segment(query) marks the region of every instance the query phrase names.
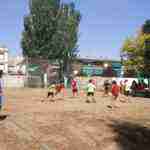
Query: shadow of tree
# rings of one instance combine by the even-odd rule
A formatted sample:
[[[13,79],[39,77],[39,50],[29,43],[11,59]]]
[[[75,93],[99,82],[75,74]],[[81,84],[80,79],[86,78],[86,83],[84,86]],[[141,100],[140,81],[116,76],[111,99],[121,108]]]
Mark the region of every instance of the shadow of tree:
[[[132,122],[113,121],[113,123],[109,125],[113,129],[116,134],[115,141],[118,143],[122,150],[150,150],[150,128],[144,127],[138,124],[130,123]]]

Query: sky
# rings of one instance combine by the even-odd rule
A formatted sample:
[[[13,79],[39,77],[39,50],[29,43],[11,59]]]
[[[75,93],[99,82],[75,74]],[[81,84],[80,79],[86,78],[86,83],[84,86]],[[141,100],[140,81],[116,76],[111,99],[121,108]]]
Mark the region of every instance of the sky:
[[[137,32],[146,19],[150,19],[150,0],[73,0],[76,1],[76,8],[81,12],[82,18],[79,29],[79,39],[78,43],[79,47],[79,51],[80,56],[84,57],[112,59],[120,59],[120,50],[124,40],[130,36],[134,36]],[[1,0],[0,9],[1,10],[0,15],[0,45],[5,45],[9,50],[11,55],[19,55],[22,53],[21,44],[21,34],[23,30],[23,20],[24,16],[28,14],[28,0]],[[65,2],[70,2],[70,0],[62,0]]]

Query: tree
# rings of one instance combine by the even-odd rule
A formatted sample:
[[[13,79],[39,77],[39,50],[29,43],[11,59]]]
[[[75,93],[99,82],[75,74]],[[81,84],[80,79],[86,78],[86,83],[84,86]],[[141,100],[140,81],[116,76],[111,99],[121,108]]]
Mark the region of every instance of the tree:
[[[57,12],[59,8],[59,0],[30,0],[30,14],[24,18],[24,30],[22,40],[22,46],[24,55],[30,57],[37,57],[41,56],[45,58],[47,58],[52,55],[54,56],[55,53],[53,47],[52,49],[52,45],[51,41],[54,34],[56,30],[56,20]]]
[[[144,25],[142,27],[141,31],[136,37],[132,38],[127,38],[124,43],[122,48],[121,53],[123,59],[123,63],[125,67],[127,74],[132,71],[135,75],[136,74],[142,71],[143,75],[148,71],[150,73],[148,70],[148,65],[150,64],[149,59],[150,59],[149,54],[150,50],[149,52],[150,47],[148,43],[149,43],[150,39],[150,22],[148,21],[146,21]]]
[[[64,67],[64,73],[67,75],[69,75],[71,71],[71,64],[72,60],[76,55],[78,51],[77,50],[78,46],[77,48],[78,34],[78,29],[80,21],[80,13],[77,11],[75,11],[75,7],[73,3],[69,4],[71,5],[64,5],[64,17],[66,17],[67,18],[62,20],[65,21],[65,26],[64,24],[65,29],[63,30],[64,36],[64,46],[65,48],[63,52],[62,50],[62,55]]]
[[[58,61],[62,70],[62,72],[69,72],[70,70],[70,60],[74,57],[76,56],[77,51],[78,29],[80,21],[80,14],[75,8],[75,7],[74,3],[69,4],[65,4],[61,3],[60,5],[60,0],[30,0],[30,14],[24,18],[24,30],[22,40],[22,46],[24,55],[32,58],[33,57],[46,59]]]
[[[150,78],[150,20],[147,20],[143,26],[142,27],[142,34],[146,35],[145,36],[145,40],[144,43],[145,41],[144,54],[144,72],[146,77]]]
[[[142,27],[142,33],[146,34],[150,34],[150,20],[146,20]]]
[[[143,41],[143,37],[139,37],[137,38],[130,38],[126,39],[122,48],[123,65],[125,66],[125,73],[129,75],[134,75],[138,73],[138,72],[143,70],[143,48],[142,48],[144,44]]]
[[[70,3],[72,4],[62,4],[61,7],[59,15],[57,19],[57,28],[56,33],[53,37],[53,42],[55,49],[59,49],[58,53],[59,61],[60,66],[62,66],[64,74],[65,74],[68,76],[69,73],[70,75],[71,67],[71,63],[73,58],[76,57],[77,52],[78,30],[78,29],[81,17],[80,12],[79,13],[76,9],[75,11],[75,7],[74,3]]]

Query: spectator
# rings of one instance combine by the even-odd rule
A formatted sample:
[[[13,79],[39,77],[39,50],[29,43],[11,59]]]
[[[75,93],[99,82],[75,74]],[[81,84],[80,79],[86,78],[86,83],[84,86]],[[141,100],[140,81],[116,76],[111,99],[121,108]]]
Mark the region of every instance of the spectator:
[[[138,85],[136,81],[134,79],[131,86],[131,90],[133,91],[131,91],[133,96],[134,96],[138,88]]]

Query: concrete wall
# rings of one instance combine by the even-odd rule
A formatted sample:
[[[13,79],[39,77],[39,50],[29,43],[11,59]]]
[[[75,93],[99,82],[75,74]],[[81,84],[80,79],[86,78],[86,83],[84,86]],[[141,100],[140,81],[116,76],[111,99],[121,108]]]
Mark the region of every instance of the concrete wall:
[[[43,83],[44,85],[42,78],[39,76],[32,76],[27,78],[27,76],[23,75],[5,75],[4,77],[3,75],[3,79],[4,87],[7,88],[19,88],[28,87],[32,87],[37,88],[35,87],[39,88],[37,87],[43,87]]]
[[[89,79],[94,79],[95,81],[95,83],[98,89],[102,89],[103,87],[104,81],[107,80],[111,80],[109,81],[116,80],[119,85],[120,81],[123,81],[128,80],[128,84],[131,85],[133,80],[139,81],[136,79],[138,78],[116,78],[100,77],[77,77],[78,82],[79,84],[79,86],[82,90],[88,83]],[[5,75],[3,78],[4,82],[4,87],[10,87],[21,88],[25,86],[26,85],[27,87],[27,80],[26,76],[18,75],[12,75],[14,76],[9,75]],[[42,83],[42,81],[38,78],[36,77],[34,81],[33,78],[31,83],[30,79],[29,81],[31,84],[33,82],[36,83],[35,87],[40,87]],[[38,84],[40,85],[37,85]]]
[[[12,87],[19,88],[25,87],[24,86],[26,81],[26,77],[25,76],[15,75],[11,76],[13,75],[5,75],[4,77],[3,75],[4,87],[7,88]]]
[[[90,79],[93,79],[95,83],[97,88],[101,89],[103,86],[105,80],[112,80],[112,78],[105,77],[107,78],[103,77],[77,77],[77,80],[79,84],[79,87],[82,89],[87,85]]]

